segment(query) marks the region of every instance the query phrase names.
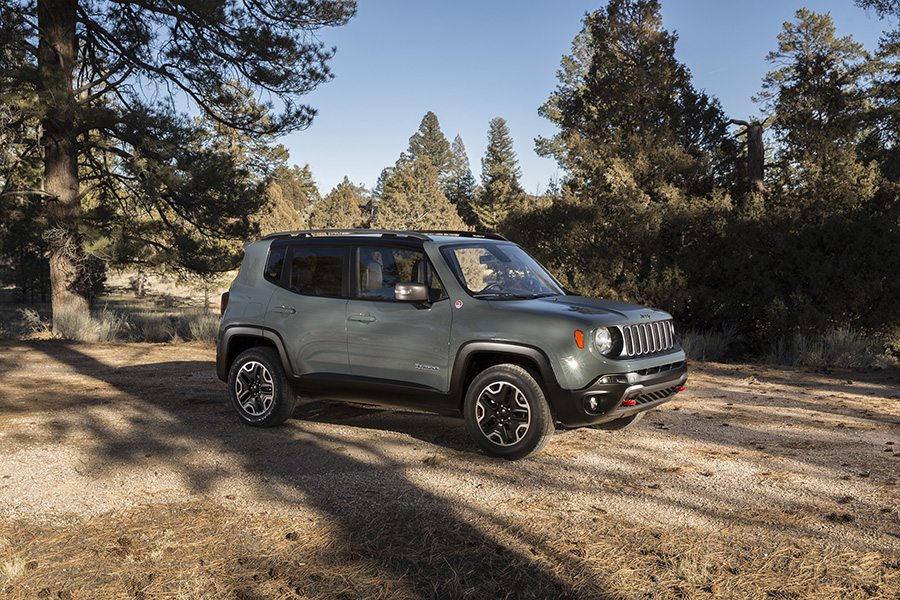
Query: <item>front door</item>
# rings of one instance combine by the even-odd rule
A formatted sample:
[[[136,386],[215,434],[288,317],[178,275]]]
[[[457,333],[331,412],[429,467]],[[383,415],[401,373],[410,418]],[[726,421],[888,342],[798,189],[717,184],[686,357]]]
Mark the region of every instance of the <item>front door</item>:
[[[361,245],[356,251],[350,266],[354,272],[354,291],[347,308],[348,349],[352,375],[380,379],[390,383],[399,383],[423,386],[444,392],[449,389],[449,352],[451,309],[447,295],[423,251],[415,248],[385,245]],[[407,282],[423,283],[429,286],[430,302],[416,304],[394,300],[395,284]]]

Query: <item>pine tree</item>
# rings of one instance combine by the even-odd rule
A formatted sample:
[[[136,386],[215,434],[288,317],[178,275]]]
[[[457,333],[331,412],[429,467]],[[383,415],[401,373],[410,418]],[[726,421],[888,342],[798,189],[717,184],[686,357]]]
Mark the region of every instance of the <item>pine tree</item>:
[[[314,229],[346,229],[362,227],[366,225],[362,212],[362,208],[368,201],[364,187],[353,185],[346,176],[342,182],[330,191],[327,195],[314,205],[310,217],[310,226]]]
[[[281,189],[285,200],[291,204],[297,212],[303,213],[309,209],[311,205],[318,201],[321,197],[316,183],[309,165],[307,164],[301,167],[295,165],[289,168],[285,164],[276,168],[272,175],[272,179]]]
[[[452,158],[450,145],[442,131],[437,116],[429,110],[424,116],[417,131],[410,138],[407,153],[412,160],[421,157],[427,157],[436,169],[440,180],[443,181],[449,170]]]
[[[876,153],[870,158],[872,108],[879,104],[868,83],[881,67],[851,36],[839,36],[830,15],[799,9],[778,36],[778,48],[767,56],[774,69],[765,76],[759,100],[775,120],[770,130],[775,136],[773,183],[764,220],[767,228],[780,233],[764,251],[780,259],[755,303],[767,306],[766,318],[775,330],[791,327],[812,330],[872,324],[872,315],[879,315],[875,323],[897,322],[900,312],[896,297],[900,290],[895,274],[900,268],[900,253],[896,252],[897,225],[900,214],[898,196],[882,178]]]
[[[89,308],[83,219],[89,211],[131,217],[126,211],[137,210],[158,220],[147,229],[172,228],[179,256],[191,259],[227,238],[248,236],[246,213],[258,206],[260,194],[253,189],[254,202],[242,187],[224,189],[232,173],[225,153],[195,148],[195,127],[174,109],[179,99],[156,103],[168,89],[175,89],[199,112],[228,127],[253,134],[276,135],[309,126],[316,110],[300,101],[301,97],[332,77],[328,64],[334,52],[313,35],[319,28],[345,24],[356,10],[352,0],[319,0],[271,3],[121,2],[106,0],[11,0],[0,4],[0,87],[38,96],[40,135],[33,133],[42,150],[43,189],[15,190],[54,199],[45,206],[54,326],[62,312],[86,318]],[[245,90],[264,90],[277,101],[247,110]],[[5,59],[17,56],[13,65]]]
[[[464,229],[465,226],[455,208],[447,199],[439,185],[437,170],[427,157],[421,156],[414,159],[401,158],[384,182],[381,199],[378,205],[373,226],[380,229]]]
[[[895,28],[885,32],[880,42],[873,66],[876,72],[869,93],[870,110],[868,122],[871,130],[863,147],[863,159],[877,161],[886,180],[900,186],[900,0],[856,0],[856,4],[863,8],[871,8],[883,19],[894,17]]]
[[[777,148],[775,155],[777,200],[784,209],[815,211],[821,215],[860,206],[874,195],[877,184],[877,169],[858,160],[857,150],[866,133],[865,126],[869,93],[864,84],[873,73],[874,64],[862,46],[850,37],[839,37],[830,16],[799,8],[793,22],[787,22],[778,37],[778,49],[768,54],[768,61],[777,68],[765,76],[759,100],[775,119],[770,131],[776,136]]]
[[[261,235],[277,232],[298,230],[304,226],[300,214],[291,201],[286,198],[280,185],[273,181],[265,189],[265,201],[261,209],[252,217],[258,226]]]
[[[462,138],[458,134],[454,139],[451,148],[452,154],[445,193],[449,201],[455,206],[465,222],[471,225],[475,225],[477,220],[472,209],[476,196],[476,184],[475,179],[471,171],[470,164]]]
[[[482,161],[482,192],[477,202],[473,205],[473,209],[478,218],[481,227],[489,231],[498,231],[509,214],[521,206],[525,195],[519,182],[521,174],[509,129],[504,118],[496,117],[490,121],[488,136],[488,145]]]
[[[692,294],[680,260],[693,267],[694,256],[709,257],[705,249],[722,233],[722,219],[732,208],[728,191],[733,181],[737,147],[718,102],[693,86],[689,69],[675,58],[676,36],[664,28],[657,0],[610,0],[605,7],[585,16],[582,29],[573,40],[571,53],[562,59],[558,86],[539,112],[559,127],[555,136],[536,140],[537,153],[556,158],[564,175],[560,193],[543,203],[546,207],[513,220],[520,232],[526,219],[532,226],[519,235],[571,288],[587,294],[631,300],[663,307],[689,318],[688,309],[710,306],[709,315],[718,307],[703,303],[709,296]],[[705,264],[705,270],[692,273],[691,284],[698,287],[723,285],[712,278],[728,271]]]
[[[657,0],[610,0],[606,8],[587,15],[581,32],[574,38],[571,55],[564,58],[558,75],[560,84],[539,112],[561,128],[553,138],[537,138],[538,153],[555,157],[568,176],[568,187],[575,195],[596,198],[600,192],[611,193],[622,175],[653,202],[665,202],[673,186],[694,197],[708,194],[717,186],[731,186],[738,147],[727,131],[728,124],[717,100],[694,88],[688,68],[675,58],[676,35],[665,30]]]
[[[873,134],[875,145],[873,158],[882,166],[882,173],[889,181],[900,184],[900,29],[886,33],[880,43],[877,58],[880,70],[876,77],[871,96],[874,106],[872,110]]]

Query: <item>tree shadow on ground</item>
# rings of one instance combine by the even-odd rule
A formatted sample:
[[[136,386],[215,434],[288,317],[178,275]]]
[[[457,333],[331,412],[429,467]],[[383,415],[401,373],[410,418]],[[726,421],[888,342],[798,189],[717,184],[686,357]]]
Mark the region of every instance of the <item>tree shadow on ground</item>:
[[[207,378],[214,366],[206,361],[176,361],[115,368],[94,358],[70,344],[55,342],[32,346],[84,376],[109,385],[125,395],[119,408],[128,425],[115,427],[101,419],[85,418],[79,423],[99,444],[93,449],[95,463],[85,468],[102,471],[110,462],[141,464],[148,456],[161,457],[184,473],[196,493],[209,492],[223,474],[215,469],[192,463],[189,448],[201,444],[237,458],[242,469],[267,483],[269,496],[288,502],[305,502],[338,526],[333,544],[346,547],[352,559],[378,569],[394,580],[400,581],[416,596],[523,598],[574,597],[576,589],[536,557],[497,539],[471,523],[458,507],[410,480],[400,465],[374,444],[360,444],[333,436],[311,435],[285,429],[262,430],[241,426],[227,408],[225,387]],[[67,404],[90,398],[72,388]],[[440,425],[433,425],[428,436],[439,436]]]

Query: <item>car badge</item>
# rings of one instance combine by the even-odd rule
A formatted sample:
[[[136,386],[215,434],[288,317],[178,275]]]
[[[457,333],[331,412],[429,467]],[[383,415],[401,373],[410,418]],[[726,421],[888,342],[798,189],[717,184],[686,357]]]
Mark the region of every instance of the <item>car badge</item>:
[[[454,305],[456,309],[460,309],[463,305],[463,301],[461,300],[456,300],[454,304]]]

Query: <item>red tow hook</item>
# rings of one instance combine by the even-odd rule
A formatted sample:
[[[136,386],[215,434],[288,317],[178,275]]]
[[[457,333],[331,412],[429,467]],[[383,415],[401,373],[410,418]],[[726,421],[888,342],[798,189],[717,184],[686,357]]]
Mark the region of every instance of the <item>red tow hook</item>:
[[[621,406],[628,407],[635,406],[637,403],[635,399],[626,399],[621,402]]]
[[[685,386],[677,386],[675,390],[676,393],[685,391]]]

